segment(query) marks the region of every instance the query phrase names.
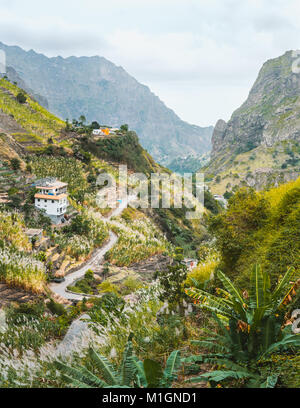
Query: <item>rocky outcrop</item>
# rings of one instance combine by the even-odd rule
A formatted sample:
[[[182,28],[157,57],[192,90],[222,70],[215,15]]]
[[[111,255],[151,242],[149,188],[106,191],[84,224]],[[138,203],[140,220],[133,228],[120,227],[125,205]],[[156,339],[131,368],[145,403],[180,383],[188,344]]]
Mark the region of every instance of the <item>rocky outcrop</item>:
[[[300,74],[294,73],[292,67],[295,59],[291,50],[280,57],[267,61],[262,67],[245,103],[234,112],[227,124],[222,120],[217,122],[212,138],[212,146],[211,161],[206,170],[210,177],[235,171],[241,177],[239,163],[248,162],[247,170],[252,172],[266,167],[266,162],[270,168],[269,173],[279,173],[281,169],[285,169],[285,177],[289,172],[289,177],[298,177],[300,166]],[[243,181],[251,178],[242,176]],[[252,176],[252,184],[256,178]]]
[[[300,104],[299,91],[300,93],[300,74],[293,73],[292,68],[294,59],[291,51],[285,54],[281,57],[266,62],[263,66],[254,85],[253,86],[246,101],[238,110],[234,112],[230,120],[226,125],[222,120],[217,123],[212,142],[212,157],[223,151],[226,146],[234,146],[236,151],[240,152],[244,151],[247,152],[261,145],[267,147],[272,147],[278,142],[286,140],[293,140],[300,141],[300,118],[299,114]]]
[[[224,138],[226,130],[227,124],[224,120],[220,119],[216,124],[213,132],[212,139],[212,143],[213,149],[211,153],[211,158],[212,160],[217,153],[217,152],[222,150],[222,146],[224,145]]]

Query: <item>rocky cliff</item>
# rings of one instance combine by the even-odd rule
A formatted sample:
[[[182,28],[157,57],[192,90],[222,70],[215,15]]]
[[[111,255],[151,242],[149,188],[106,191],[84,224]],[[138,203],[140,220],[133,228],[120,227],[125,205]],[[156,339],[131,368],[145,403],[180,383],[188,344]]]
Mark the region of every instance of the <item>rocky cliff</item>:
[[[203,154],[210,150],[213,127],[203,128],[184,122],[155,95],[151,92],[148,87],[141,84],[126,72],[122,67],[118,67],[111,62],[102,57],[70,57],[65,59],[61,57],[50,58],[32,51],[27,52],[18,47],[6,46],[0,42],[0,48],[6,52],[7,64],[15,69],[18,75],[34,93],[41,95],[47,99],[51,111],[63,119],[78,118],[81,114],[85,115],[88,121],[96,120],[102,124],[116,126],[126,123],[139,134],[142,145],[162,164],[167,164],[175,157],[184,157],[191,154]]]
[[[267,61],[262,67],[245,103],[234,112],[228,123],[221,120],[216,124],[212,138],[212,145],[211,161],[206,170],[207,178],[215,192],[223,193],[226,189],[230,190],[244,184],[249,184],[259,189],[269,184],[296,178],[299,174],[300,162],[300,74],[293,73],[292,67],[294,60],[292,51],[288,51],[281,57]]]

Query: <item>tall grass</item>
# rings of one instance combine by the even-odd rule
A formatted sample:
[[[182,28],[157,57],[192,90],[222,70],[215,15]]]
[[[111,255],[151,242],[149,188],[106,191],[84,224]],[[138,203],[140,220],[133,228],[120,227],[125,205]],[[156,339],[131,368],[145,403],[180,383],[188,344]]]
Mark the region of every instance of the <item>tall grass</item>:
[[[44,286],[46,282],[46,278],[45,267],[43,263],[26,254],[13,252],[6,249],[0,249],[0,279],[5,281],[8,284],[12,286],[16,286],[35,293],[42,293],[44,290]]]
[[[158,228],[147,217],[143,216],[142,218],[126,221],[120,217],[115,218],[110,224],[110,228],[119,236],[117,243],[107,254],[107,258],[110,262],[119,266],[128,266],[132,264],[146,259],[155,255],[170,252],[171,248],[170,244]]]
[[[0,212],[0,241],[4,241],[8,243],[18,250],[22,250],[26,251],[31,249],[31,245],[23,229],[25,228],[24,220],[22,215],[16,212],[11,213],[6,211],[2,211],[4,212]]]

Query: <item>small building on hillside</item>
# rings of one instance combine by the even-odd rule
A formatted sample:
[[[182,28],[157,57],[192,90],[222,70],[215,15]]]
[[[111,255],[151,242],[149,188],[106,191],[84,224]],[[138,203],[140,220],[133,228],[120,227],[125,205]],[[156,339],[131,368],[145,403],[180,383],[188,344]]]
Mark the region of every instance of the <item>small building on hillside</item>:
[[[26,229],[25,232],[26,235],[31,242],[33,242],[33,241],[37,244],[38,244],[42,241],[43,235],[43,231],[42,229],[38,229],[30,228],[31,229]]]
[[[60,224],[65,222],[64,214],[66,213],[68,205],[67,194],[67,183],[64,183],[54,178],[44,178],[46,179],[39,180],[35,182],[35,187],[38,191],[35,195],[35,207],[41,210],[44,210],[46,215],[49,217],[54,224]]]
[[[214,194],[214,199],[223,205],[226,210],[228,203],[227,201],[222,195]]]
[[[196,259],[187,259],[187,258],[183,260],[184,265],[186,266],[189,271],[191,271],[198,266],[198,260]]]
[[[116,135],[116,134],[119,130],[118,128],[102,127],[98,128],[100,129],[94,129],[92,133],[93,136],[105,137],[110,136]]]

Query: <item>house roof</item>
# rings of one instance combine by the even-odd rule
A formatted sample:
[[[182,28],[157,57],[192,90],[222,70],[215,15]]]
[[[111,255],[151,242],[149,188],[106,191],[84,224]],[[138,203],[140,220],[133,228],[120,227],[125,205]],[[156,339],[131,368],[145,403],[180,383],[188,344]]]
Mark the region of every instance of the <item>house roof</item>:
[[[40,189],[44,188],[45,189],[52,189],[65,187],[69,184],[60,181],[55,178],[49,178],[46,178],[38,180],[35,183],[36,188]]]
[[[41,185],[35,187],[38,189],[46,189],[50,190],[58,188],[62,188],[67,186],[67,183],[57,182],[57,183],[51,186],[45,185]]]
[[[25,234],[29,236],[33,236],[42,234],[43,230],[41,229],[27,229],[26,231],[25,229]]]
[[[34,197],[40,199],[59,200],[63,198],[66,198],[67,196],[67,194],[53,195],[49,195],[36,193]]]

